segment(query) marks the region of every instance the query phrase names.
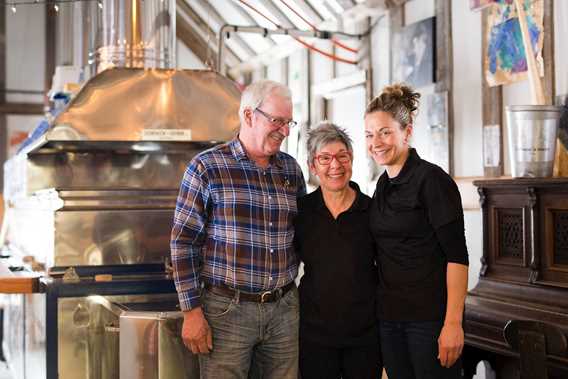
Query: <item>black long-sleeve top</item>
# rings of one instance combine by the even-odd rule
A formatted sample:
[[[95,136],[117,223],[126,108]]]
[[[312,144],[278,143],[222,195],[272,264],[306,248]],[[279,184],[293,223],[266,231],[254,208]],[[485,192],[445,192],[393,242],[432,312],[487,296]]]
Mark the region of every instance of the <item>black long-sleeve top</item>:
[[[448,262],[468,265],[468,254],[465,241],[463,212],[460,195],[457,186],[450,176],[439,167],[420,158],[414,149],[410,149],[409,157],[398,175],[394,178],[389,178],[386,172],[379,178],[371,207],[370,224],[377,248],[377,262],[379,277],[377,309],[379,318],[391,321],[426,321],[443,320],[446,310],[447,294],[446,275]]]
[[[324,202],[321,188],[299,199],[298,206],[299,213],[295,221],[295,247],[300,259],[304,264],[304,275],[299,286],[300,300],[300,338],[311,340],[322,345],[339,347],[343,346],[364,345],[378,343],[375,306],[377,279],[374,242],[369,229],[369,210],[371,199],[359,191],[358,186],[351,181],[350,186],[357,191],[356,199],[350,208],[334,219]]]

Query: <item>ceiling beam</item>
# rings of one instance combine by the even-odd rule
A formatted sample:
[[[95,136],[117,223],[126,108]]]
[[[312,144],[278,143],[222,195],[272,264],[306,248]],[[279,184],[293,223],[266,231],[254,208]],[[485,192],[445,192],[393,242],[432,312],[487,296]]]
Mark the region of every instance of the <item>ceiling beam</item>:
[[[295,9],[299,8],[301,10],[306,14],[312,23],[318,24],[324,21],[323,17],[319,13],[309,2],[302,0],[297,1],[293,0],[287,0],[287,3],[291,5]]]
[[[217,33],[211,29],[207,23],[183,0],[177,0],[177,8],[179,13],[181,10],[195,25],[197,29],[194,27],[182,17],[178,24],[183,26],[182,27],[178,26],[176,33],[179,39],[189,48],[193,51],[193,47],[188,44],[191,43],[197,43],[194,47],[197,49],[205,49],[205,56],[207,59],[207,48],[212,49],[213,54],[210,56],[214,59],[213,63],[217,63],[217,50],[218,42]],[[227,58],[227,65],[231,66],[235,64],[239,64],[243,61],[226,45],[227,53],[224,54]],[[207,46],[207,38],[203,36],[209,36],[209,46]],[[178,18],[175,20],[179,20],[181,15],[178,13]],[[194,34],[196,34],[199,38],[199,42]],[[197,55],[197,51],[193,52]],[[206,63],[204,59],[202,63]]]
[[[275,5],[273,1],[267,1],[263,2],[263,4],[266,9],[276,17],[280,27],[290,28],[294,28],[296,27],[293,23],[287,16],[279,7]]]
[[[227,71],[231,76],[236,77],[244,73],[253,71],[269,64],[273,62],[287,57],[295,51],[304,48],[296,41],[291,39],[288,41],[277,45],[268,50],[250,58],[250,59],[228,69]]]
[[[260,26],[256,21],[252,15],[247,12],[240,4],[235,2],[236,0],[234,1],[230,1],[232,8],[248,22],[249,22],[251,26]],[[275,45],[276,41],[270,36],[269,37],[268,35],[267,40],[271,45]]]
[[[176,18],[176,35],[199,59],[202,62],[206,65],[210,65],[215,66],[217,59],[217,53],[197,31],[193,28],[190,25],[179,13]],[[229,58],[229,60],[238,59],[234,57],[233,58]],[[240,63],[239,59],[236,61]]]
[[[330,5],[327,1],[324,1],[322,4],[333,16],[335,19],[339,19],[340,17],[340,15],[336,12],[335,8]]]
[[[337,0],[337,1],[344,10],[346,10],[356,5],[356,2],[353,0]]]
[[[226,24],[229,24],[219,13],[214,6],[209,3],[209,1],[198,1],[197,3],[199,7],[203,9],[211,19],[221,27]],[[242,49],[243,49],[248,56],[245,58],[248,58],[257,54],[255,50],[248,44],[236,33],[231,36],[231,37],[235,43]],[[190,7],[192,5],[187,5]]]

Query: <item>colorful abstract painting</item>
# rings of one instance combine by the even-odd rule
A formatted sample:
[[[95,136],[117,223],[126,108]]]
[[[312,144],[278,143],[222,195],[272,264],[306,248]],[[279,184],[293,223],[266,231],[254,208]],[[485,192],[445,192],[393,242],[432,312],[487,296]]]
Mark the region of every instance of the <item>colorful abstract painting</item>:
[[[513,0],[499,0],[498,5],[492,6],[489,13],[486,37],[487,41],[484,59],[484,72],[489,86],[495,86],[525,80],[527,76],[527,65],[520,27],[515,5]],[[543,0],[523,0],[528,24],[530,38],[537,62],[540,75],[543,75],[542,48],[543,44]]]
[[[470,0],[470,9],[474,11],[477,11],[482,9],[494,3],[498,2],[498,0]]]

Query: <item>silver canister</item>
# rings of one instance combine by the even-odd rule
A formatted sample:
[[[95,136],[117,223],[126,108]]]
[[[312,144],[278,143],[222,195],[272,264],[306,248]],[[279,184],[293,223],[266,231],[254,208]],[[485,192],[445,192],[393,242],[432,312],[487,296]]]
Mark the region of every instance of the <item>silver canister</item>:
[[[552,177],[559,120],[562,112],[562,107],[543,105],[515,105],[506,107],[509,155],[511,164],[511,176],[516,177]]]

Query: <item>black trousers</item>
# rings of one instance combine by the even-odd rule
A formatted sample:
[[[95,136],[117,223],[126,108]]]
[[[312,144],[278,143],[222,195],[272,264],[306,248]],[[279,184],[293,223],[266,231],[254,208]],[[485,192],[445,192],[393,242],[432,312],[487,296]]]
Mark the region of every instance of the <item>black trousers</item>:
[[[300,339],[300,367],[301,379],[376,379],[381,377],[382,368],[379,344],[378,343],[366,346],[340,347],[342,348],[335,347],[323,346],[306,340]]]
[[[384,365],[389,379],[462,379],[462,371],[461,358],[450,368],[443,368],[437,358],[438,352],[438,345],[437,340],[442,327],[442,322],[399,322],[381,321],[379,325]]]

